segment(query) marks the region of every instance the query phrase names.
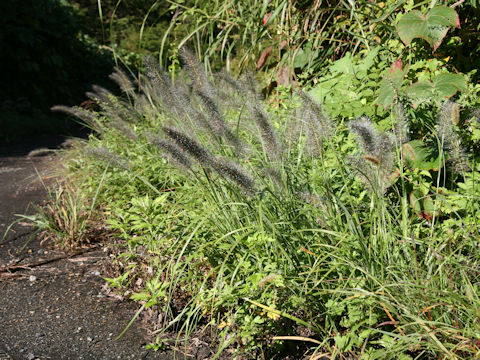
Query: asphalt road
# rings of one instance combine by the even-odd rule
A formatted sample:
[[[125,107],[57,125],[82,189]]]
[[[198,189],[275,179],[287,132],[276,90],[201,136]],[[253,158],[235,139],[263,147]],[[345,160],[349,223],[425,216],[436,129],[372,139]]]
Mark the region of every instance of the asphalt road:
[[[120,340],[114,340],[122,331],[138,309],[138,304],[117,300],[106,290],[101,270],[106,255],[102,248],[82,249],[76,253],[68,253],[45,244],[41,246],[39,238],[28,242],[33,230],[22,221],[12,227],[5,238],[1,240],[6,229],[14,221],[20,219],[13,214],[24,214],[33,212],[32,203],[40,203],[47,195],[41,180],[46,181],[57,164],[57,158],[51,153],[45,152],[43,156],[27,157],[28,153],[34,148],[57,147],[62,139],[55,138],[6,147],[0,147],[0,359],[174,359],[173,351],[157,352],[146,350],[144,345],[149,342],[148,331],[142,322],[136,321]],[[188,358],[206,358],[199,356],[192,356]],[[184,356],[177,354],[177,359]]]

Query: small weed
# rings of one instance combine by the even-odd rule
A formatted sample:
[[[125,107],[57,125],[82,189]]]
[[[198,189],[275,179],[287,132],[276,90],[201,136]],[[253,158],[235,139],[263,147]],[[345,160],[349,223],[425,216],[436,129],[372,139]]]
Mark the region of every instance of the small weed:
[[[50,241],[57,246],[70,249],[89,244],[93,241],[99,241],[102,237],[100,229],[100,222],[96,217],[98,213],[96,200],[102,184],[101,181],[92,200],[88,199],[85,192],[75,188],[66,180],[62,182],[58,181],[55,186],[48,187],[48,197],[45,204],[36,207],[38,211],[33,215],[29,216],[23,215],[22,218],[28,220],[33,223],[42,238],[42,242]]]

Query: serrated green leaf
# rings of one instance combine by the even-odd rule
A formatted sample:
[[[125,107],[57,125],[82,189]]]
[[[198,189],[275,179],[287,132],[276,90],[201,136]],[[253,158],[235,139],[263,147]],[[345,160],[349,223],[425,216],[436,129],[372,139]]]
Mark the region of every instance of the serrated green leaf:
[[[407,95],[415,101],[416,100],[430,99],[433,95],[433,85],[431,82],[425,81],[427,82],[418,82],[413,84],[409,86],[406,90]]]
[[[424,15],[418,10],[411,11],[405,14],[397,23],[397,31],[402,41],[408,46],[414,38],[421,38],[427,41],[433,48],[433,52],[439,47],[450,27],[458,27],[460,26],[458,14],[451,8],[447,6],[436,6]]]
[[[466,91],[467,87],[466,85],[466,81],[464,76],[460,74],[450,73],[442,73],[437,76],[433,81],[435,90],[437,92],[438,96],[444,98],[448,98],[454,95],[458,91],[463,92],[461,91]]]
[[[396,91],[393,86],[391,81],[388,79],[383,79],[380,85],[378,98],[377,99],[377,103],[385,108],[391,105],[396,97]]]

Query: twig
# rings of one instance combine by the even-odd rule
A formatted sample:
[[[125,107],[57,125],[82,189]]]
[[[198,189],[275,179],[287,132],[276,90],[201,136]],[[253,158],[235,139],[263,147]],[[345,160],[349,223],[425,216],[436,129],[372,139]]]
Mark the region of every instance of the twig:
[[[462,4],[462,2],[463,4],[465,0],[460,0],[450,6],[452,9],[453,9],[458,6]]]
[[[5,281],[10,279],[19,278],[27,278],[28,276],[23,274],[9,273],[2,273],[4,274],[0,274],[0,282]]]
[[[24,264],[19,265],[15,265],[0,267],[0,273],[7,272],[12,273],[21,270],[28,270],[32,268],[60,260],[70,258],[78,255],[83,254],[97,248],[98,246],[90,248],[82,249],[70,254],[66,254],[55,257],[48,259],[44,259]]]

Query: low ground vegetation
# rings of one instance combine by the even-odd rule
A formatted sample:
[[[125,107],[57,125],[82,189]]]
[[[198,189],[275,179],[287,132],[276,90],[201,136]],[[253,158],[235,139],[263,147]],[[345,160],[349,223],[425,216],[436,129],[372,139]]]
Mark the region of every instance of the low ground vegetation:
[[[365,358],[388,358],[390,353],[405,358],[445,356],[467,357],[476,353],[478,277],[478,193],[475,188],[480,169],[475,160],[466,155],[457,130],[458,104],[450,100],[442,103],[431,121],[438,123],[431,133],[432,148],[422,147],[410,138],[409,121],[400,102],[388,117],[393,132],[382,131],[366,116],[347,122],[331,120],[312,96],[299,90],[292,97],[285,92],[282,104],[261,102],[252,74],[237,80],[222,72],[212,84],[189,50],[182,50],[188,80],[173,84],[152,59],[146,60],[147,75],[141,79],[143,92],[137,94],[127,76],[118,70],[113,76],[125,92],[125,98],[118,99],[100,87],[89,96],[101,105],[99,113],[60,107],[56,109],[75,113],[97,132],[90,137],[87,154],[71,163],[71,170],[88,175],[82,189],[98,196],[110,227],[123,241],[117,260],[122,271],[108,283],[146,308],[154,307],[162,311],[155,348],[162,347],[162,332],[173,328],[186,337],[198,326],[207,326],[215,335],[219,351],[233,349],[253,358],[272,345],[301,339],[314,345],[310,353],[349,354]],[[184,299],[184,308],[173,310],[178,296]],[[436,148],[433,159],[422,153]]]
[[[224,71],[211,75],[184,46],[177,51],[183,71],[166,73],[152,56],[144,61],[145,73],[134,80],[118,68],[112,76],[124,93],[120,98],[98,86],[88,95],[98,106],[94,111],[58,106],[53,109],[77,116],[94,132],[68,164],[70,176],[86,199],[82,232],[102,217],[116,239],[115,274],[106,280],[115,291],[141,304],[139,312],[155,311],[150,323],[157,338],[149,346],[157,350],[169,343],[168,331],[178,333],[177,348],[199,329],[209,332],[217,353],[239,358],[281,358],[294,341],[306,345],[302,350],[311,358],[399,359],[476,358],[479,354],[479,251],[480,191],[478,87],[473,80],[475,71],[463,74],[452,71],[449,60],[416,51],[426,39],[435,50],[457,24],[458,14],[444,5],[412,13],[397,20],[398,38],[332,62],[322,71],[309,91],[280,86],[265,100],[255,75],[247,72],[237,78]],[[34,219],[46,229],[56,220],[45,211]],[[424,27],[409,32],[410,20],[427,19]],[[442,17],[441,34],[433,20]]]

